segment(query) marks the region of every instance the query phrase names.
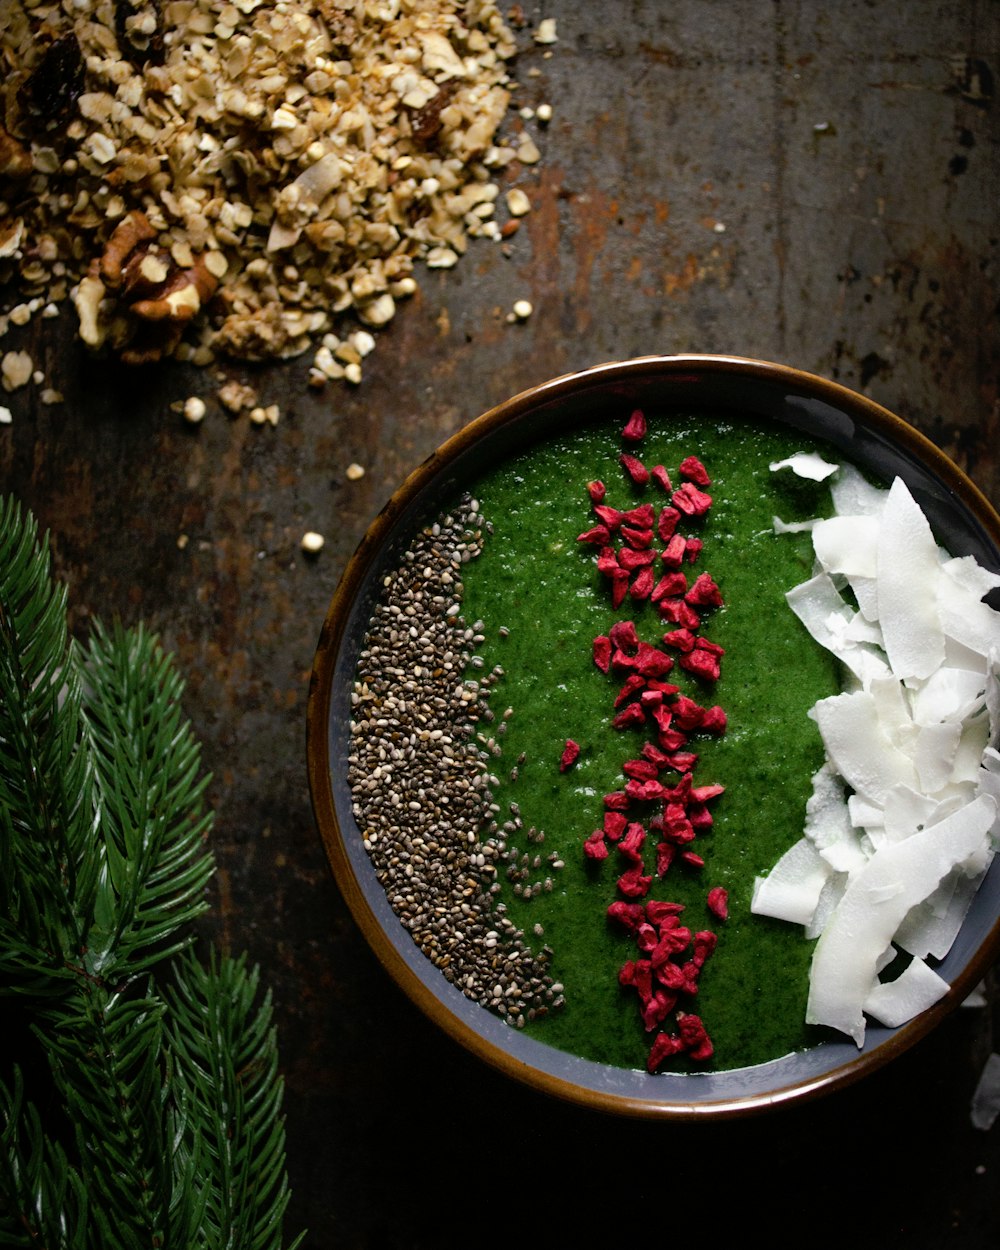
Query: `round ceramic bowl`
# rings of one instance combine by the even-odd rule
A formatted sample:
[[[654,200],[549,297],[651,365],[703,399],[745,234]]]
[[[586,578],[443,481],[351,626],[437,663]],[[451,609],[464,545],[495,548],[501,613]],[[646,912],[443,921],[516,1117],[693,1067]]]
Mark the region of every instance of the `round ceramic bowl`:
[[[361,930],[391,977],[438,1026],[486,1063],[540,1091],[597,1109],[633,1116],[691,1119],[744,1115],[838,1089],[881,1067],[929,1032],[972,991],[1000,952],[1000,863],[993,863],[951,950],[938,970],[952,988],[935,1006],[895,1030],[869,1023],[861,1050],[850,1039],[827,1041],[757,1066],[695,1074],[632,1070],[574,1057],[512,1027],[458,991],[420,951],[391,908],[359,835],[347,782],[352,686],[359,651],[385,574],[415,531],[466,483],[505,456],[550,433],[572,427],[597,410],[628,412],[637,406],[661,415],[698,409],[755,417],[812,435],[886,483],[901,475],[930,521],[940,542],[954,555],[973,555],[990,570],[1000,570],[1000,517],[969,479],[937,448],[904,421],[868,399],[830,381],[777,364],[731,357],[674,355],[605,364],[555,379],[514,397],[469,423],[409,476],[374,521],[347,568],[331,604],[316,652],[308,710],[308,768],[314,811],[335,878]]]

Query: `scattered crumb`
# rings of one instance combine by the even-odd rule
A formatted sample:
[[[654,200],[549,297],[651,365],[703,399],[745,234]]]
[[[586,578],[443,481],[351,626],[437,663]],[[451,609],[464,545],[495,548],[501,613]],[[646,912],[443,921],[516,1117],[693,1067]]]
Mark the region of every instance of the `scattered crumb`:
[[[204,418],[206,414],[206,406],[204,401],[199,397],[195,396],[191,396],[184,401],[182,410],[185,420],[193,424],[200,423]]]
[[[365,469],[359,464],[354,462],[347,467],[345,474],[348,480],[355,481],[361,479],[365,474]]]
[[[314,531],[309,531],[302,535],[300,543],[301,549],[308,554],[316,554],[323,548],[325,540],[322,535]]]

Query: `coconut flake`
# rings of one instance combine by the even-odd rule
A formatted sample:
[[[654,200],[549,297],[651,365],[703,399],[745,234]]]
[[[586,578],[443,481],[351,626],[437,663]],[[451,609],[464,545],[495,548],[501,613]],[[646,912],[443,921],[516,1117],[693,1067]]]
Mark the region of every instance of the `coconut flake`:
[[[913,959],[896,979],[888,982],[877,982],[872,988],[864,1004],[864,1011],[887,1027],[897,1027],[921,1012],[932,1006],[948,992],[949,984],[920,959]]]
[[[786,459],[771,463],[769,467],[772,472],[787,468],[800,477],[819,482],[827,479],[837,472],[839,465],[830,463],[824,460],[817,453],[797,453]]]
[[[890,666],[901,679],[929,677],[944,662],[944,638],[938,593],[941,576],[938,549],[926,519],[902,480],[897,478],[893,483],[881,515],[878,537],[878,612]]]
[[[751,912],[805,925],[813,919],[821,893],[832,871],[810,840],[803,837],[781,856],[766,877],[758,877],[754,884],[751,906]]]

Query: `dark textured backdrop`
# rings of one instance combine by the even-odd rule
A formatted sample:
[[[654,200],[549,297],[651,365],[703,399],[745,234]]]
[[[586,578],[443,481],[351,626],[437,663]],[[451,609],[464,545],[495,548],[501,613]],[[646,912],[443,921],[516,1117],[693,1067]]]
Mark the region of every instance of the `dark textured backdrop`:
[[[539,140],[544,160],[519,178],[535,205],[509,249],[478,242],[455,271],[430,274],[380,339],[359,389],[305,390],[307,358],[247,375],[283,412],[277,429],[229,419],[211,402],[203,425],[189,428],[169,405],[193,393],[215,394],[215,375],[170,366],[136,374],[89,361],[64,322],[41,322],[3,345],[26,344],[67,399],[60,408],[37,404],[31,387],[2,398],[14,420],[0,431],[0,487],[15,492],[51,531],[57,572],[70,583],[75,625],[92,615],[147,621],[177,655],[188,681],[185,707],[206,747],[219,869],[209,934],[252,952],[274,989],[287,1094],[292,1229],[309,1226],[309,1247],[436,1247],[459,1243],[533,1243],[543,1229],[559,1245],[576,1211],[610,1215],[618,1238],[661,1244],[699,1224],[710,1245],[750,1228],[794,1233],[806,1244],[995,1247],[1000,1235],[1000,1127],[988,1135],[969,1127],[969,1100],[1000,1009],[965,1009],[891,1068],[828,1100],[753,1122],[690,1126],[621,1123],[547,1101],[481,1067],[431,1027],[385,976],[361,940],[331,879],[312,819],[305,776],[304,723],[308,676],[320,626],[339,574],[372,517],[408,470],[465,421],[522,388],[578,366],[653,352],[719,351],[774,359],[839,380],[877,399],[934,438],[998,504],[998,123],[993,81],[1000,72],[1000,6],[989,1],[627,0],[612,4],[550,0],[524,12],[557,17],[559,40],[548,59],[530,43],[518,65],[523,103],[551,102],[555,115]],[[309,561],[297,546],[306,528],[326,534],[323,553]],[[504,314],[522,296],[536,309],[526,324],[508,325]],[[361,480],[344,477],[351,461],[366,467]]]

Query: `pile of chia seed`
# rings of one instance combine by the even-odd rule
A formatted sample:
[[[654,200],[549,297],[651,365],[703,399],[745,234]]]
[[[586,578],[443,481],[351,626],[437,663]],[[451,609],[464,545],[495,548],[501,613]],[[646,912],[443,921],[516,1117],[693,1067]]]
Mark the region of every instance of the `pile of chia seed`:
[[[389,903],[422,952],[463,993],[517,1027],[562,1005],[562,988],[548,973],[552,952],[547,946],[536,954],[524,934],[507,916],[498,875],[505,866],[508,879],[524,875],[509,837],[521,824],[519,814],[498,826],[490,759],[501,752],[495,738],[477,732],[478,725],[495,721],[488,699],[503,674],[499,666],[477,677],[486,664],[474,651],[485,639],[482,621],[469,627],[461,614],[463,565],[479,556],[488,530],[476,500],[466,497],[450,512],[418,532],[395,570],[387,574],[360,653],[352,696],[351,748],[348,776],[355,818]],[[530,829],[532,841],[543,836]]]

